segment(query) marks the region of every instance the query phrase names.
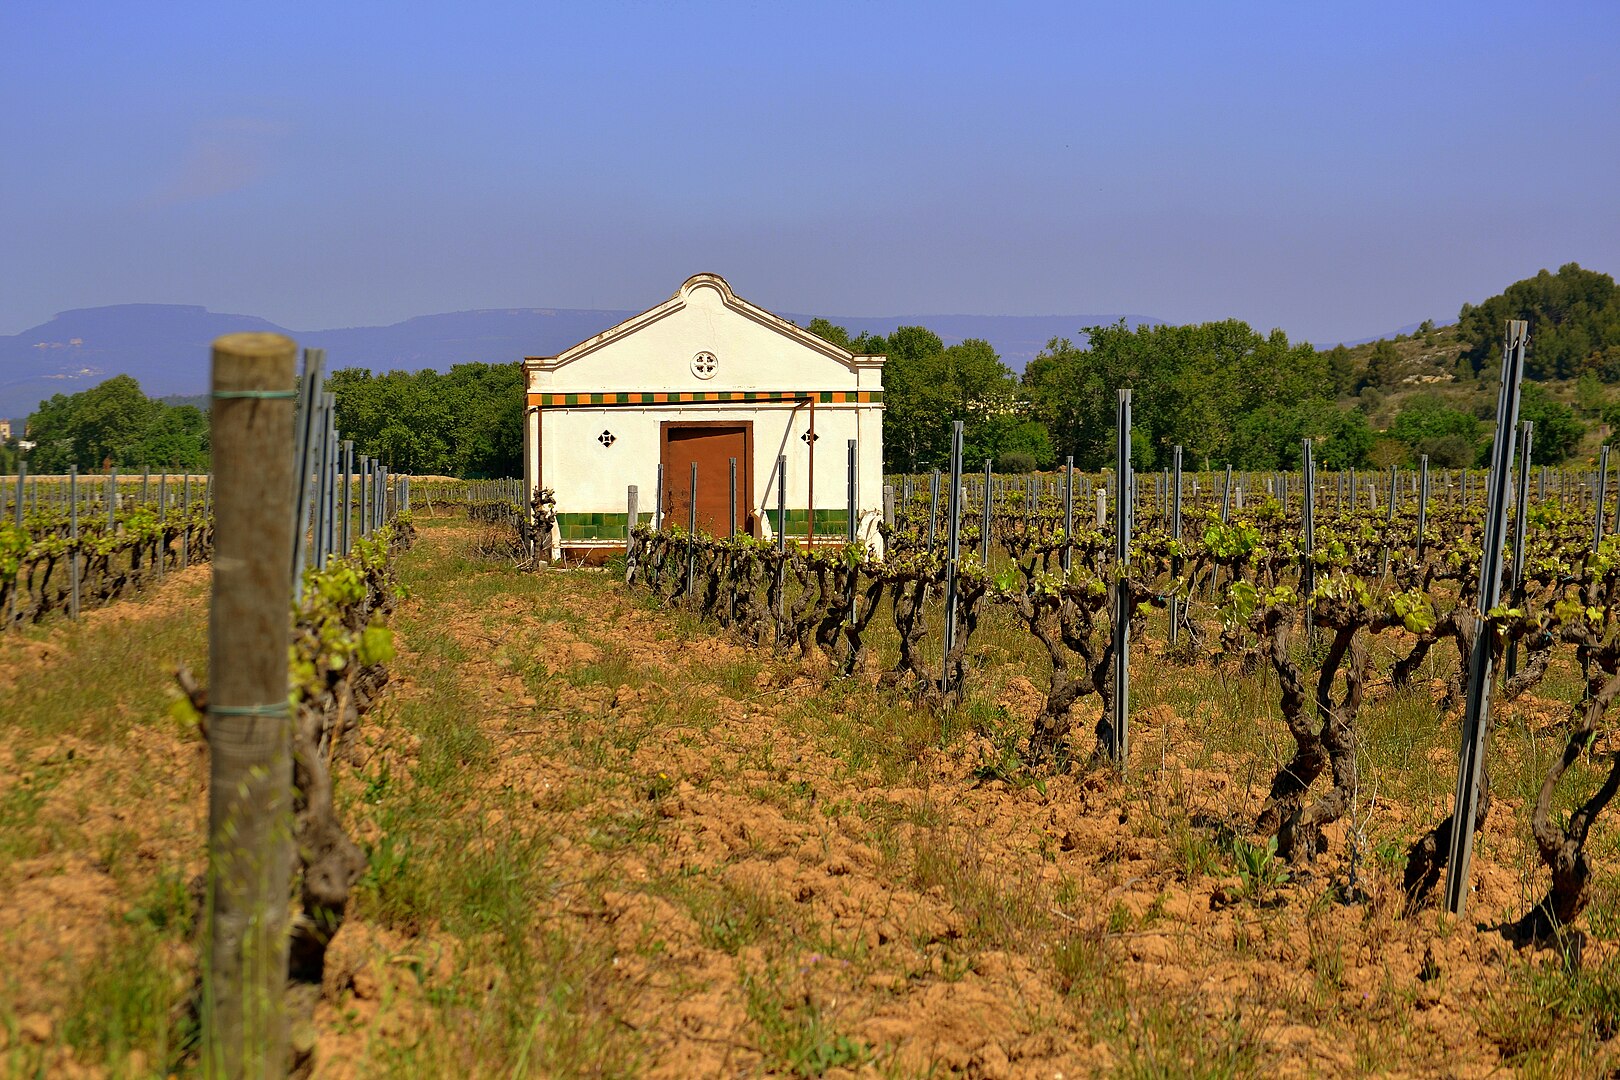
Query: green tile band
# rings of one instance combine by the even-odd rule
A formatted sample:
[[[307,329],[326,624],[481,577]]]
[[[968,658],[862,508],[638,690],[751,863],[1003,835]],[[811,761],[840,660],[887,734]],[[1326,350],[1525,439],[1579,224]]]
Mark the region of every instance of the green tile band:
[[[562,541],[604,541],[621,540],[625,537],[628,514],[621,512],[578,512],[557,514],[557,527]],[[815,511],[815,530],[818,537],[840,536],[847,528],[848,512],[843,509],[823,509]],[[802,510],[788,510],[786,517],[786,533],[790,536],[805,536],[808,531],[809,514]],[[783,532],[775,509],[767,511],[766,516],[775,531]],[[638,520],[644,524],[651,524],[653,514],[641,513]]]

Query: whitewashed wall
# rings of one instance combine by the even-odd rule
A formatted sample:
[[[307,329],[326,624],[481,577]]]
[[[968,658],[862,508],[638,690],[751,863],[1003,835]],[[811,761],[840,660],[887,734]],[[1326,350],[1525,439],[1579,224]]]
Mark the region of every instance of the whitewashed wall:
[[[527,362],[529,401],[525,473],[555,490],[559,514],[624,513],[627,485],[638,485],[644,513],[654,508],[662,422],[752,420],[754,464],[750,507],[774,513],[777,497],[776,458],[786,454],[789,511],[808,508],[810,452],[800,437],[810,429],[810,405],[782,402],[535,406],[555,394],[760,392],[777,394],[868,393],[880,397],[882,357],[857,357],[734,296],[722,278],[705,274],[688,279],[672,299],[553,358],[533,358]],[[846,506],[847,439],[859,440],[859,508],[880,510],[882,475],[882,404],[852,402],[815,404],[815,509],[838,510]],[[711,379],[693,374],[692,358],[700,352],[712,353],[717,362]],[[606,448],[597,439],[605,429],[615,436]],[[721,474],[711,481],[724,486],[729,479]]]

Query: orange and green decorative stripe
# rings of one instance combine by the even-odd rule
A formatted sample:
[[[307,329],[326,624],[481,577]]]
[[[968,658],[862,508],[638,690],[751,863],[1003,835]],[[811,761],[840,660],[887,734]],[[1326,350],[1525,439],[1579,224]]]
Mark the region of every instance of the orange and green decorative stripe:
[[[813,400],[819,404],[880,404],[883,400],[883,391],[831,391],[787,393],[755,391],[712,391],[708,392],[615,392],[531,393],[527,395],[527,405],[544,409],[589,406],[749,403],[795,403]]]

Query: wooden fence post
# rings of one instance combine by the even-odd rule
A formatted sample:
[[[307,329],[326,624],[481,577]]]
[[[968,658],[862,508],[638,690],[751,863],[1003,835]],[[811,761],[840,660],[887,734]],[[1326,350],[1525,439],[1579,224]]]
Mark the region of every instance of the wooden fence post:
[[[288,903],[293,852],[291,728],[288,706],[288,658],[291,623],[289,568],[293,544],[294,342],[277,334],[243,333],[220,337],[213,345],[211,444],[220,491],[215,501],[216,541],[210,614],[208,741],[210,750],[208,955],[204,967],[203,1068],[207,1076],[280,1080],[285,1076],[288,1039],[284,1007],[288,958]]]

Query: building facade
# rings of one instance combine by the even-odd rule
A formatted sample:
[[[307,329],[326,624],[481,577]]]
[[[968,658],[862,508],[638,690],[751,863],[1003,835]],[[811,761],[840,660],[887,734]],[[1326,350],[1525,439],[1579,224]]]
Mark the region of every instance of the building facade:
[[[843,538],[848,522],[850,442],[854,441],[856,505],[860,514],[880,512],[882,480],[882,356],[857,356],[736,296],[719,275],[699,274],[687,280],[672,298],[559,354],[526,359],[525,479],[527,490],[548,487],[555,493],[559,544],[564,550],[621,545],[627,532],[627,487],[638,487],[640,520],[649,522],[661,507],[665,522],[687,527],[695,514],[699,530],[722,536],[731,528],[756,536],[785,531],[790,537]],[[735,500],[731,499],[733,460],[736,468]]]

